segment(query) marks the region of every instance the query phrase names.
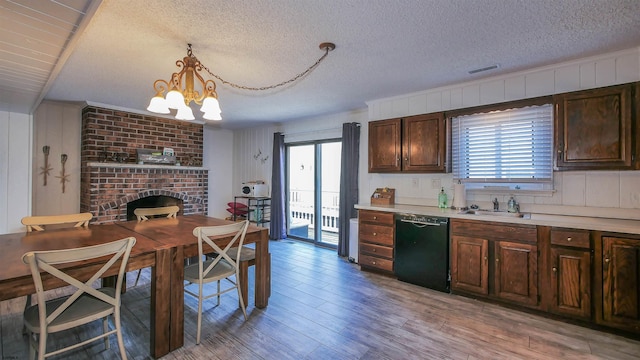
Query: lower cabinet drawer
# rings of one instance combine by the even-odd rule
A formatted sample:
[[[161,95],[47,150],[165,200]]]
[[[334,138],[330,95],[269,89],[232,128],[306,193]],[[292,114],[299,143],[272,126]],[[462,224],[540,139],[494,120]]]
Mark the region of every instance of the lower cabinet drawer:
[[[393,261],[391,260],[364,255],[360,255],[359,260],[359,265],[363,266],[380,269],[385,271],[392,272],[393,270]]]
[[[551,230],[551,244],[565,246],[582,248],[589,249],[590,247],[589,232],[585,230],[584,231],[568,229],[555,229],[555,228]]]
[[[393,258],[393,248],[372,244],[364,243],[360,243],[360,254],[368,254],[376,256],[385,257],[391,259]]]

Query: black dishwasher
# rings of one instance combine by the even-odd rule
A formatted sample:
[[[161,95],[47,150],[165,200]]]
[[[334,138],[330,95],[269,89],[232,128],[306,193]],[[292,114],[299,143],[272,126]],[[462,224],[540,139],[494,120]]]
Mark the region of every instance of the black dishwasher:
[[[449,293],[449,218],[406,214],[395,214],[396,227],[395,258],[394,262],[395,274],[399,280],[437,290]]]

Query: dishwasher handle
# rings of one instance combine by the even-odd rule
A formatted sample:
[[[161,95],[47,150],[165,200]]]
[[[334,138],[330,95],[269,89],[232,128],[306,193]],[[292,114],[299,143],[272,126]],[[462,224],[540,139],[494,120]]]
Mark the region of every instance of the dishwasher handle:
[[[440,226],[440,223],[432,223],[416,221],[404,219],[400,219],[401,222],[409,223],[414,225],[414,226],[422,228],[428,226]]]

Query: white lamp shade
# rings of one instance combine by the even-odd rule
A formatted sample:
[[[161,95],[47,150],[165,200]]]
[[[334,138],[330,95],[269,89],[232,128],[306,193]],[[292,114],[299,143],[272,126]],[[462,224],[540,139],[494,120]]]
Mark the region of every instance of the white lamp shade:
[[[167,93],[166,97],[166,101],[168,108],[173,109],[181,109],[181,108],[186,106],[185,101],[183,96],[179,91],[175,90],[172,90]]]
[[[195,118],[192,111],[190,107],[183,105],[183,106],[179,108],[175,117],[176,119],[181,120],[195,120]]]
[[[205,112],[203,116],[204,119],[208,120],[212,120],[217,121],[222,120],[220,112]]]
[[[156,96],[151,99],[149,106],[148,105],[147,110],[154,113],[165,114],[171,113],[170,112],[166,101],[163,97],[159,96]]]
[[[202,106],[200,110],[205,113],[220,113],[221,111],[218,100],[215,97],[209,96],[203,100]]]

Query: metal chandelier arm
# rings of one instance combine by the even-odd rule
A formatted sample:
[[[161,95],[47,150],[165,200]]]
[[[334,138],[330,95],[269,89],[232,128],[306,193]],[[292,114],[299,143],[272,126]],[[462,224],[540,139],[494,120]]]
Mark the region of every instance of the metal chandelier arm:
[[[296,81],[297,80],[303,77],[312,71],[328,56],[329,52],[335,49],[335,44],[327,42],[319,44],[319,48],[325,52],[315,63],[302,72],[296,75],[290,79],[279,83],[278,84],[260,87],[253,87],[241,85],[225,80],[218,75],[213,73],[209,68],[204,65],[198,60],[199,65],[211,75],[222,83],[238,89],[254,91],[264,91],[280,87]],[[188,44],[188,54],[192,56],[191,44]]]

